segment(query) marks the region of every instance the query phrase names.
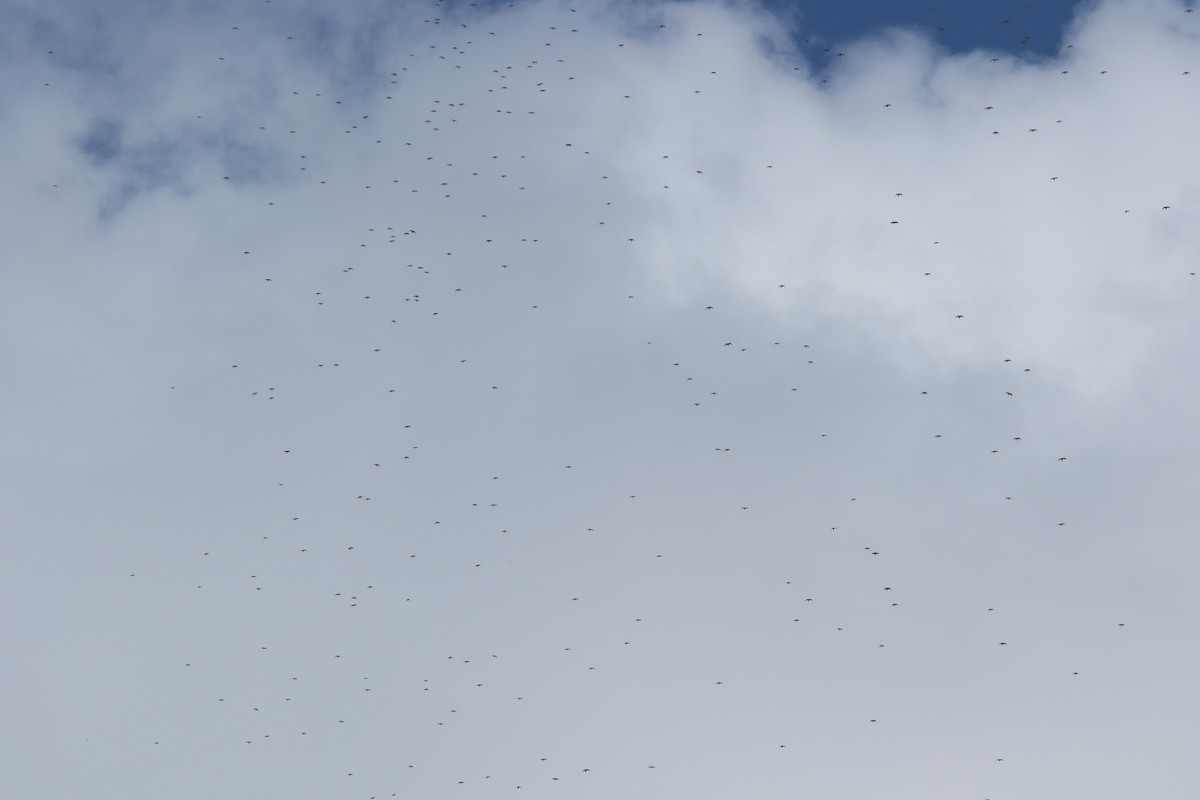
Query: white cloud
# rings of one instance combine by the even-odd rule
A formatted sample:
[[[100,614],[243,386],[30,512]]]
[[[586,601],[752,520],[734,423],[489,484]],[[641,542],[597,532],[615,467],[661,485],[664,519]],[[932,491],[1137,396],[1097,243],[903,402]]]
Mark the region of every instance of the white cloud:
[[[130,795],[440,796],[455,790],[526,794],[878,795],[1070,793],[1117,798],[1165,774],[1182,790],[1195,645],[1181,638],[1193,600],[1194,370],[1200,169],[1193,158],[1198,16],[1165,2],[1095,4],[1078,17],[1057,58],[944,52],[916,31],[891,30],[846,45],[827,72],[811,72],[770,14],[739,3],[518,4],[487,9],[362,3],[330,15],[320,4],[48,11],[27,5],[6,37],[0,142],[8,154],[6,291],[0,298],[3,436],[13,457],[1,475],[13,536],[0,584],[19,617],[0,679],[31,690],[14,704],[19,794],[67,794],[79,778],[49,765],[86,762],[115,782],[138,770]]]

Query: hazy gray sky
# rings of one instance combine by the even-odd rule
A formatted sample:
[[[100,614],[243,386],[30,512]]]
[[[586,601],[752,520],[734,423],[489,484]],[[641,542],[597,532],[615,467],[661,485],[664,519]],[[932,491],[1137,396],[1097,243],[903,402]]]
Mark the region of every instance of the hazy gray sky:
[[[523,2],[490,9],[385,2],[62,5],[9,2],[0,47],[4,260],[0,315],[4,626],[0,626],[0,794],[25,798],[765,798],[1049,800],[1193,797],[1200,787],[1195,751],[1200,476],[1196,342],[1200,333],[1200,17],[1173,0],[1107,0],[1082,6],[1054,58],[941,50],[917,30],[885,30],[845,44],[827,71],[811,72],[787,27],[744,3]]]

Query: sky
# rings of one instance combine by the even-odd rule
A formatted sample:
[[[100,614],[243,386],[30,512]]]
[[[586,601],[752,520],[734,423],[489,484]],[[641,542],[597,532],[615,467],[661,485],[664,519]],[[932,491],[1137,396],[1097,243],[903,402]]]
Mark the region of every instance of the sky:
[[[1058,800],[1196,796],[1197,608],[1200,285],[1200,15],[1179,0],[949,4],[527,0],[508,3],[340,2],[6,3],[0,41],[0,128],[4,290],[0,295],[0,544],[0,686],[0,794],[12,797],[239,798],[756,798]]]
[[[968,4],[942,0],[898,3],[879,0],[816,0],[799,4],[791,0],[776,0],[764,4],[789,25],[805,53],[823,63],[828,61],[827,50],[834,58],[840,45],[887,28],[904,28],[921,31],[945,48],[962,52],[982,48],[1005,50],[1027,56],[1052,57],[1058,53],[1064,27],[1071,21],[1078,6],[1085,5],[1071,0],[1043,0],[1035,3],[1017,2],[1013,0],[985,0]]]

